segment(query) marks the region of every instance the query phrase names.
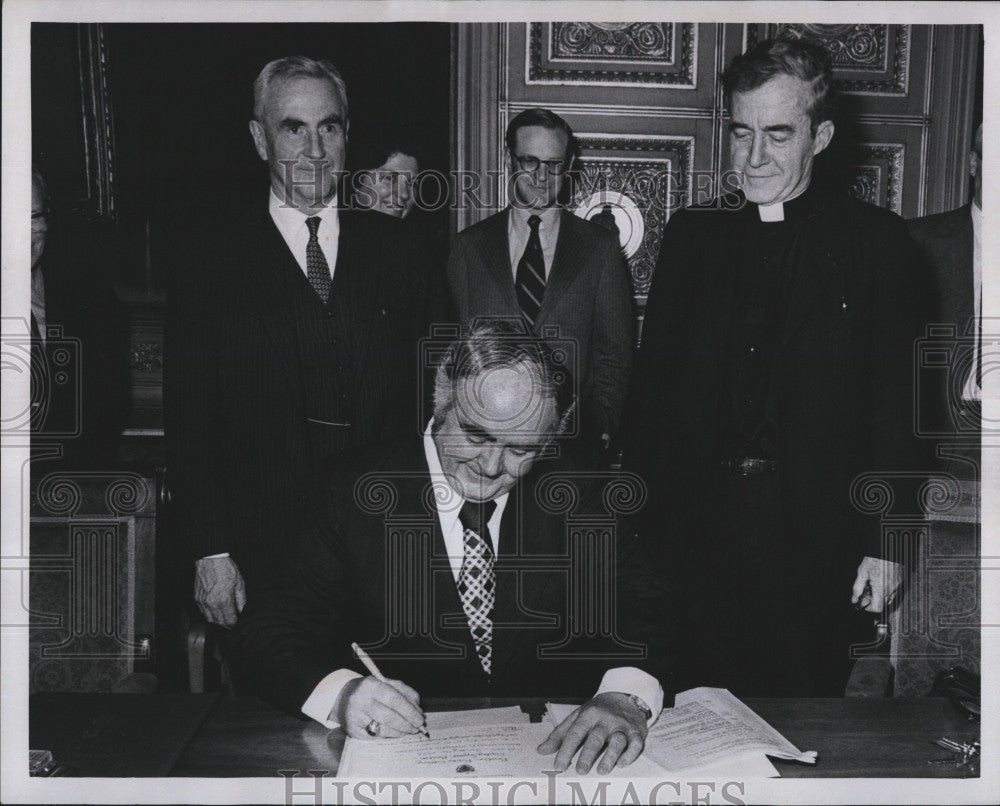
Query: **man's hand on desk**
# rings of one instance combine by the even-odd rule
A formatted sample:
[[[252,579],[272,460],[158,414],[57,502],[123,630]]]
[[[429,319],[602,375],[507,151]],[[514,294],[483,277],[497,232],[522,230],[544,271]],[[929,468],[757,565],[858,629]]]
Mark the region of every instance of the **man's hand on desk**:
[[[235,562],[228,556],[201,558],[196,563],[194,590],[194,598],[200,610],[208,622],[226,627],[233,627],[246,603],[245,583]]]
[[[394,738],[419,732],[426,721],[419,704],[419,694],[400,680],[387,680],[383,682],[370,675],[354,679],[345,684],[335,708],[336,720],[348,735],[354,738],[375,738],[365,729],[374,720],[379,726],[378,738]]]
[[[556,728],[538,748],[539,753],[548,754],[558,751],[553,767],[560,772],[568,768],[578,749],[582,748],[575,770],[582,775],[588,773],[603,749],[604,753],[598,768],[598,774],[608,774],[616,765],[624,767],[632,763],[642,753],[647,732],[647,713],[639,708],[627,694],[607,691],[598,695],[582,706]]]

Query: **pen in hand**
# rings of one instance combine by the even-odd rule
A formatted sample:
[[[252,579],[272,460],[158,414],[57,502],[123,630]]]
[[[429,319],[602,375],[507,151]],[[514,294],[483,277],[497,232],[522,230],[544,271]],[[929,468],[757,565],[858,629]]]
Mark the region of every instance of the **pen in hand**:
[[[352,642],[351,647],[357,657],[371,674],[376,679],[384,683],[389,683],[385,677],[374,662],[364,650],[358,646],[357,642]],[[422,726],[418,729],[426,738],[430,738],[429,733],[426,727]]]

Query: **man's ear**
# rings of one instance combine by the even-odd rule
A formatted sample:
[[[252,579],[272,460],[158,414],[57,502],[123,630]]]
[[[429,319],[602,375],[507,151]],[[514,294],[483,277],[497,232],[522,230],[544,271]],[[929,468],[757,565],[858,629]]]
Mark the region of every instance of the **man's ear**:
[[[257,152],[262,160],[267,161],[268,157],[268,150],[263,126],[257,120],[253,119],[249,121],[249,129]]]
[[[970,177],[976,177],[980,168],[980,162],[979,155],[974,151],[970,151],[969,156],[969,173]]]
[[[829,144],[833,137],[835,129],[834,122],[827,120],[822,122],[818,125],[814,141],[814,156],[823,151]]]

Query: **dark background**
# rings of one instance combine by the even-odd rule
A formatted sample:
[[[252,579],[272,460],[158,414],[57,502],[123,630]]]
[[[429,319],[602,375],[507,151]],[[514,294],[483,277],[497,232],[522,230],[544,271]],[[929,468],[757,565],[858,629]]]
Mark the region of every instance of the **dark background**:
[[[111,277],[119,285],[133,285],[144,276],[147,218],[153,286],[163,288],[183,231],[211,225],[212,216],[252,203],[266,203],[267,169],[253,148],[247,125],[252,113],[252,82],[264,64],[275,58],[296,54],[331,60],[347,82],[351,120],[347,160],[371,134],[399,128],[419,142],[424,158],[421,168],[447,171],[449,163],[450,26],[439,23],[249,24],[188,24],[108,24],[109,87],[115,126],[115,187],[118,211],[117,222],[98,225]],[[32,28],[32,87],[33,153],[49,184],[56,214],[67,189],[80,186],[80,123],[66,117],[66,111],[81,108],[75,57],[77,37],[75,24],[33,23]]]

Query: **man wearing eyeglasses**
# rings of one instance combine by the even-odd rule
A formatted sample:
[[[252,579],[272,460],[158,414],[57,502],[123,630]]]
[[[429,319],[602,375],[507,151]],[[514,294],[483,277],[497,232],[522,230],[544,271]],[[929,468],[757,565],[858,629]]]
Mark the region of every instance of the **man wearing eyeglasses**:
[[[448,269],[448,283],[456,312],[466,326],[476,319],[520,319],[527,331],[574,349],[570,365],[575,367],[582,404],[576,446],[585,462],[597,462],[618,428],[632,363],[633,315],[628,270],[617,238],[604,228],[580,218],[563,208],[577,144],[568,123],[548,109],[534,108],[523,111],[510,121],[505,135],[509,207],[460,233],[452,246]]]

